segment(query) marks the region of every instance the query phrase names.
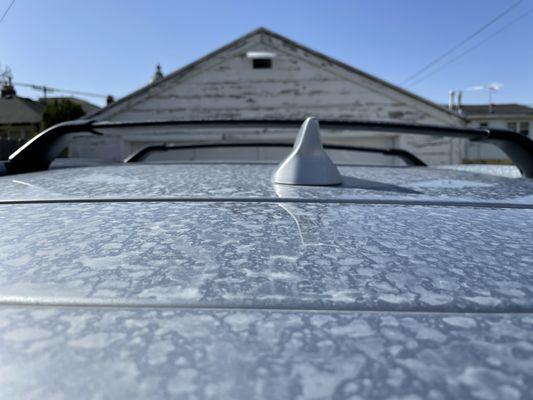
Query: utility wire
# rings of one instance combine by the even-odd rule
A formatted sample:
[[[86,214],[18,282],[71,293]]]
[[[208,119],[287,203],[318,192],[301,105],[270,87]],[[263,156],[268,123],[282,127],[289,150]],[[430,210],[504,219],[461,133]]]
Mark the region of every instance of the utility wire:
[[[430,62],[422,68],[410,76],[401,83],[401,85],[404,85],[410,81],[411,81],[427,70],[440,61],[456,50],[488,28],[490,26],[507,14],[521,3],[523,2],[523,0],[519,0],[506,9],[474,32],[461,41],[457,44],[453,46],[447,51]]]
[[[418,84],[424,80],[432,76],[447,66],[453,63],[490,40],[495,36],[501,33],[520,20],[533,13],[533,7],[527,11],[511,21],[500,29],[494,32],[489,36],[485,39],[475,45],[470,47],[458,55],[441,66],[408,85],[406,86],[412,87]]]
[[[3,20],[4,20],[11,8],[15,2],[15,0],[12,0],[11,2],[3,14],[1,18],[0,16],[0,22],[1,24]]]
[[[61,89],[47,86],[43,85],[39,85],[27,83],[14,82],[13,84],[16,86],[20,86],[32,88],[36,90],[54,92],[59,92],[73,94],[88,96],[93,97],[107,98],[108,95],[89,92],[77,91],[65,89]]]

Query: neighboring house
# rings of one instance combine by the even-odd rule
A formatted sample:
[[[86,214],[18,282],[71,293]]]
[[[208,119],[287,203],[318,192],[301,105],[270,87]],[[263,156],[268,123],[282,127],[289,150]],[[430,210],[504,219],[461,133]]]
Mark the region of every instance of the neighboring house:
[[[25,140],[29,139],[39,131],[39,128],[43,106],[39,103],[27,98],[17,96],[14,88],[10,85],[4,85],[1,90],[0,105],[0,138],[8,139]]]
[[[0,104],[0,159],[4,159],[29,139],[40,131],[41,116],[47,101],[63,99],[68,99],[75,103],[80,105],[86,114],[93,113],[99,109],[99,107],[80,99],[69,97],[61,97],[42,99],[35,101],[31,99],[17,96],[14,86],[9,81],[4,83],[1,89]]]
[[[268,119],[303,119],[309,115],[324,119],[402,121],[457,126],[463,126],[467,123],[462,116],[430,101],[304,46],[264,28],[260,28],[166,76],[158,69],[151,83],[91,115],[93,119],[117,121],[161,120]],[[458,139],[437,138],[360,132],[347,134],[340,133],[328,135],[327,141],[381,147],[399,147],[412,150],[430,164],[445,164],[461,162],[465,145]],[[72,156],[95,157],[103,154],[109,159],[120,160],[130,153],[145,145],[163,140],[194,140],[194,134],[171,132],[158,133],[136,130],[135,137],[112,135],[79,139],[69,150]],[[214,132],[204,132],[212,138],[220,137]]]
[[[86,115],[94,113],[100,109],[100,107],[84,100],[78,98],[72,97],[48,97],[46,98],[39,98],[39,102],[45,105],[50,102],[58,100],[68,100],[75,104],[79,104],[82,109]]]
[[[533,108],[524,105],[516,104],[494,104],[490,105],[461,105],[462,114],[470,121],[469,125],[473,127],[506,129],[529,136],[533,136]],[[465,162],[476,163],[489,163],[508,162],[508,159],[504,153],[494,146],[478,144],[479,143],[468,143],[465,154]]]
[[[7,159],[8,156],[30,138],[38,132],[41,118],[42,105],[30,99],[17,96],[15,90],[10,81],[2,86],[0,100],[0,160]]]

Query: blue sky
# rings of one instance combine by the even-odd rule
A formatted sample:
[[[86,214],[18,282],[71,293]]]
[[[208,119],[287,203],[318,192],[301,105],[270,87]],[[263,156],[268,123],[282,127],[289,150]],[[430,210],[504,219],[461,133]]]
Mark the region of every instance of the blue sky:
[[[155,64],[160,62],[166,74],[260,26],[266,27],[301,43],[395,84],[399,84],[413,73],[476,30],[518,0],[449,0],[445,1],[413,0],[328,0],[205,1],[135,0],[17,0],[0,27],[0,64],[11,66],[15,80],[75,90],[112,94],[121,97],[146,84],[153,72]],[[533,104],[533,11],[463,57],[409,89],[436,102],[446,102],[449,90],[496,82],[502,83],[503,87],[494,97],[495,102],[516,102]],[[459,51],[474,46],[515,19],[533,8],[533,0],[523,0],[515,9]],[[483,92],[466,92],[464,102],[486,102],[487,94]],[[36,97],[40,94],[29,89],[17,88],[20,95]],[[0,0],[1,15],[11,0]],[[90,98],[93,102],[101,104],[102,100]]]

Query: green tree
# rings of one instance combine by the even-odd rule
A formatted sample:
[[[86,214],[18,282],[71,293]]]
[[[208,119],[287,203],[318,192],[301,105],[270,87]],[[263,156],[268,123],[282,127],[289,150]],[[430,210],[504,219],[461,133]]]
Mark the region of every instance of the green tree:
[[[51,102],[47,102],[42,114],[41,121],[41,129],[43,130],[61,122],[73,120],[77,119],[85,115],[85,113],[79,104],[77,104],[68,99],[56,99]]]

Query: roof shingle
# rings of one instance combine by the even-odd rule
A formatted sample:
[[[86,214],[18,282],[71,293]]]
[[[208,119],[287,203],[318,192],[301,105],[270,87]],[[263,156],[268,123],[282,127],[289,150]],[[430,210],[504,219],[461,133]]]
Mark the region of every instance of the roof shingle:
[[[507,104],[492,104],[492,113],[488,104],[482,104],[462,105],[461,109],[464,115],[468,116],[479,115],[489,115],[487,116],[496,115],[531,115],[533,118],[533,108],[524,105],[513,103]]]
[[[41,120],[41,114],[44,107],[43,105],[30,99],[16,96],[5,98],[0,98],[0,124],[4,125],[9,124],[38,124]]]

